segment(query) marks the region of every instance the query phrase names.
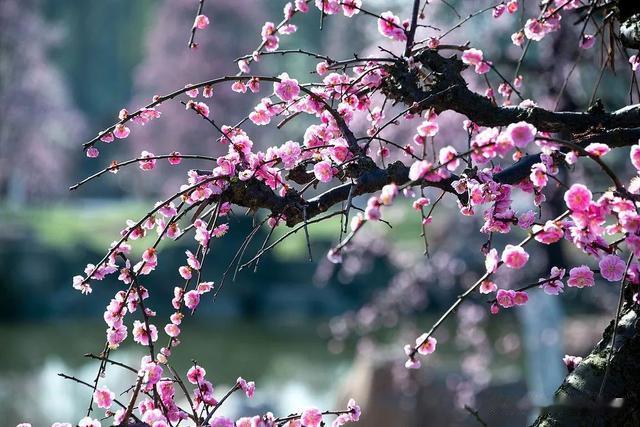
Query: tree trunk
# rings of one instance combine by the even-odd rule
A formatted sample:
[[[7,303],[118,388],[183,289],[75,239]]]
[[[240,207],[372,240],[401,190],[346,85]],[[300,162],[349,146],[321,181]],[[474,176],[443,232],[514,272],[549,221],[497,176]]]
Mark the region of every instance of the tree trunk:
[[[557,426],[588,426],[592,427],[607,426],[640,426],[640,327],[638,323],[638,306],[628,302],[621,311],[614,346],[614,352],[609,368],[605,385],[599,400],[598,396],[605,373],[613,336],[614,320],[604,331],[603,338],[588,356],[565,379],[554,395],[554,404],[548,407],[542,408],[541,413],[533,425],[546,427]]]

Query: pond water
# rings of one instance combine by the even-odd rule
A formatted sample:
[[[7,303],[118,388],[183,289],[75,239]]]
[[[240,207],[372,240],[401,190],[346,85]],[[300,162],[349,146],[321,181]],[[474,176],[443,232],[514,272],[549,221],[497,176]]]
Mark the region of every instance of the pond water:
[[[337,355],[327,351],[326,341],[319,337],[318,329],[325,322],[306,320],[273,323],[262,321],[202,320],[186,326],[181,337],[182,343],[174,352],[171,365],[183,376],[195,358],[207,371],[208,379],[213,382],[218,396],[222,396],[239,376],[256,381],[257,391],[254,399],[249,400],[238,394],[227,401],[220,413],[230,416],[245,415],[271,410],[280,415],[288,414],[306,406],[334,407],[333,397],[351,363],[353,354],[350,350]],[[64,373],[89,382],[95,377],[98,363],[82,356],[86,353],[99,353],[104,340],[104,325],[93,321],[75,321],[40,324],[0,324],[0,334],[3,346],[0,352],[0,412],[3,425],[12,426],[22,421],[29,421],[35,426],[46,426],[55,421],[75,422],[85,414],[91,392],[87,387],[59,377],[57,373]],[[135,381],[135,373],[110,365],[104,383],[117,394],[123,391]],[[112,353],[112,358],[135,367],[146,348],[129,344]],[[102,415],[101,409],[93,414]]]

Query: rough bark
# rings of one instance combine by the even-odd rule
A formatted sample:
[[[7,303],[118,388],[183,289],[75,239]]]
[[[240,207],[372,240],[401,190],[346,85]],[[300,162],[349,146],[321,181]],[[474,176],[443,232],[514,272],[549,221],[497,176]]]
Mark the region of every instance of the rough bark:
[[[604,331],[603,338],[588,356],[565,379],[554,395],[554,404],[544,408],[532,426],[539,427],[580,426],[598,427],[605,426],[640,426],[640,327],[638,321],[638,305],[627,304],[621,312],[614,344],[614,351],[610,364],[606,382],[603,388],[602,395],[598,398],[599,393],[604,376],[613,338],[614,320]]]

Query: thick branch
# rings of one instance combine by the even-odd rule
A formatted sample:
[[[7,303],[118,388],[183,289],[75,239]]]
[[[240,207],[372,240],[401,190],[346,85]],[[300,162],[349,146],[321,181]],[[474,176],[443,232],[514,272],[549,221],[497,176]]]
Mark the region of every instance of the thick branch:
[[[590,133],[619,128],[640,128],[640,105],[632,105],[610,113],[596,109],[586,112],[554,112],[539,107],[525,108],[514,106],[501,107],[496,105],[488,98],[469,90],[460,73],[466,67],[454,56],[445,59],[436,50],[425,50],[416,56],[416,61],[433,72],[428,74],[420,70],[410,70],[405,63],[399,61],[388,67],[391,77],[385,81],[384,92],[391,98],[409,105],[420,102],[420,109],[434,108],[438,112],[452,110],[464,115],[477,124],[484,126],[504,126],[520,121],[526,121],[534,125],[539,131],[558,132],[562,131],[574,134]],[[422,103],[428,96],[452,87],[452,89],[439,96]]]
[[[602,339],[591,352],[564,381],[555,394],[555,401],[552,406],[543,408],[540,415],[533,425],[549,427],[554,426],[640,426],[640,357],[640,329],[638,323],[637,306],[628,305],[620,314],[614,346],[614,352],[609,369],[609,375],[602,394],[602,399],[598,402],[598,395],[605,374],[607,358],[609,354],[614,325],[613,321],[605,331]]]

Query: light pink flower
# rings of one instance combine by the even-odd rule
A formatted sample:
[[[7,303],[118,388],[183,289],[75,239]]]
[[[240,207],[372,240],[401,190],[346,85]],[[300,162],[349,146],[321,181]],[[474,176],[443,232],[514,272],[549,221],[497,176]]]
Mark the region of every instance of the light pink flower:
[[[240,376],[237,380],[238,385],[243,391],[248,398],[253,398],[255,391],[255,384],[252,380],[248,382],[241,377]]]
[[[585,151],[595,156],[600,157],[604,156],[606,154],[610,151],[610,147],[606,144],[602,143],[592,143],[585,147]]]
[[[630,155],[631,161],[634,167],[638,170],[640,170],[640,144],[636,144],[631,147]]]
[[[206,370],[200,366],[199,365],[195,365],[190,368],[187,373],[187,378],[190,383],[195,385],[198,384],[202,383],[206,375]]]
[[[206,28],[209,24],[210,23],[209,18],[205,15],[200,15],[196,16],[194,23],[194,27],[198,29],[202,29]]]
[[[537,130],[534,126],[526,122],[522,121],[521,122],[515,123],[510,124],[505,131],[511,140],[517,147],[523,148],[525,147],[534,140]]]
[[[99,151],[96,147],[92,146],[86,150],[86,156],[90,158],[97,158],[99,155]]]
[[[523,267],[527,262],[529,258],[529,255],[522,247],[509,244],[507,244],[502,254],[501,260],[509,267],[514,269],[518,269]]]
[[[436,349],[437,339],[431,336],[427,338],[428,334],[424,333],[416,339],[416,347],[419,354],[426,355],[433,353]]]
[[[481,284],[479,290],[480,294],[488,294],[496,291],[497,290],[497,286],[493,281],[489,280],[484,280]]]
[[[391,39],[398,41],[406,41],[406,35],[401,23],[400,18],[395,15],[390,11],[388,11],[381,14],[381,16],[378,20],[378,31],[384,36]]]
[[[575,212],[582,212],[587,210],[592,200],[592,194],[590,190],[585,186],[581,184],[573,184],[569,190],[565,192],[564,199],[569,209]]]
[[[545,27],[542,22],[536,19],[531,18],[526,21],[524,28],[524,32],[526,37],[534,41],[540,41],[546,35],[546,31]]]
[[[326,161],[322,161],[315,164],[313,170],[314,168],[314,176],[321,182],[325,183],[330,181],[333,177],[333,169],[330,162]]]
[[[102,386],[95,391],[93,395],[94,400],[99,408],[103,408],[107,409],[111,407],[113,403],[113,399],[115,398],[115,393],[111,392],[106,386]]]
[[[569,373],[573,372],[578,365],[582,362],[583,358],[578,356],[565,355],[563,359],[563,361],[565,364]]]
[[[624,261],[619,257],[615,255],[607,255],[602,257],[599,263],[600,273],[602,277],[611,282],[616,282],[621,280],[624,274],[625,269],[626,265]]]
[[[192,290],[187,292],[184,296],[184,300],[185,306],[189,308],[190,310],[194,310],[198,305],[200,301],[200,293],[196,290]]]
[[[580,288],[593,286],[595,284],[594,277],[594,272],[587,266],[583,265],[581,266],[572,268],[569,272],[570,276],[566,283],[570,287],[576,287]]]
[[[322,414],[320,410],[316,408],[310,408],[303,411],[301,417],[301,421],[304,427],[319,427],[322,420]]]
[[[458,154],[454,147],[449,145],[440,149],[439,154],[439,160],[442,165],[446,165],[446,168],[450,171],[454,171],[458,167],[461,159],[457,158]]]
[[[496,249],[492,248],[487,254],[485,260],[485,266],[487,270],[488,274],[493,272],[497,269],[499,261],[498,253]]]

